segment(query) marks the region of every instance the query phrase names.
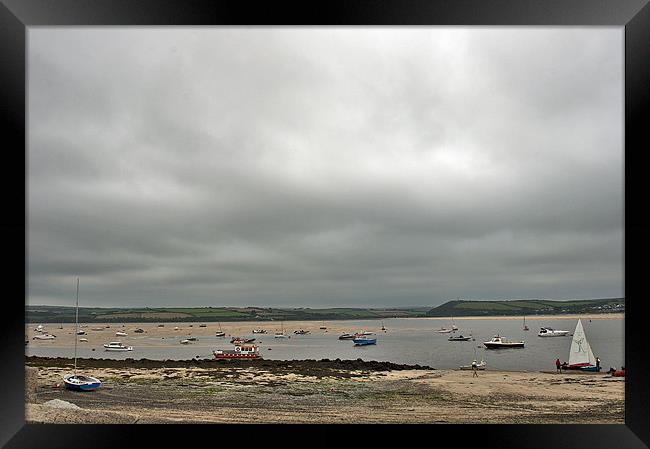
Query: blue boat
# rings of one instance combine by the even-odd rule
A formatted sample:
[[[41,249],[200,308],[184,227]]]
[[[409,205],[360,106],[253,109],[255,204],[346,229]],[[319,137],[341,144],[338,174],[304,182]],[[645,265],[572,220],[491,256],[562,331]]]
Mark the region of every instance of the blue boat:
[[[74,391],[93,391],[97,389],[101,386],[102,382],[94,377],[76,374],[77,366],[77,341],[79,333],[78,326],[79,293],[79,280],[77,277],[76,310],[76,315],[75,319],[76,323],[74,354],[74,370],[73,374],[70,374],[63,377],[65,388]]]
[[[93,377],[87,376],[77,375],[73,374],[64,377],[64,382],[66,389],[76,391],[91,391],[95,390],[101,386],[101,381]]]
[[[377,339],[366,336],[358,336],[353,339],[355,346],[371,345],[376,344]]]

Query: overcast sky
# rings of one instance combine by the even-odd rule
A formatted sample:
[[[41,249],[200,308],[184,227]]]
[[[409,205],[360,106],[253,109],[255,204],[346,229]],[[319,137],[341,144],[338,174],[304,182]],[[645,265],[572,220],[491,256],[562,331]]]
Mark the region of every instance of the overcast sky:
[[[495,28],[422,27],[286,28],[28,28],[28,304],[74,305],[76,276],[80,277],[80,306],[434,306],[451,299],[596,298],[623,296],[623,28]]]

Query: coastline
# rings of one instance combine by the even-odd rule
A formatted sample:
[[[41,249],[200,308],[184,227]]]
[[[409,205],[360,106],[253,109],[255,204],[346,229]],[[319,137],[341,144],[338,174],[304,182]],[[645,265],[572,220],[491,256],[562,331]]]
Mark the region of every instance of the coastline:
[[[27,423],[240,423],[532,423],[624,423],[624,379],[602,374],[537,372],[481,371],[474,377],[472,371],[438,370],[427,367],[383,364],[379,362],[294,360],[288,361],[251,361],[240,363],[202,361],[156,361],[155,365],[129,360],[111,361],[109,366],[96,359],[79,360],[79,365],[85,374],[98,377],[104,382],[101,388],[89,393],[72,392],[62,388],[62,376],[71,372],[72,359],[26,358],[27,371],[26,418]],[[48,404],[76,407],[81,409],[58,408]]]

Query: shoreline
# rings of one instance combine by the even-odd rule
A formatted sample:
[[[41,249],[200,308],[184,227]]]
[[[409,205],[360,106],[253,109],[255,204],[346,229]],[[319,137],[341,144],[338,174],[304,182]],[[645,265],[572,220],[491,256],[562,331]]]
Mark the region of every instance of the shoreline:
[[[31,423],[479,423],[520,424],[624,424],[624,379],[604,374],[537,372],[479,371],[476,378],[471,371],[434,369],[424,367],[353,361],[252,361],[248,363],[188,362],[184,365],[171,361],[175,366],[161,362],[149,367],[123,360],[109,367],[81,368],[84,374],[100,378],[104,384],[96,391],[81,393],[65,390],[62,385],[62,376],[72,372],[71,359],[59,359],[60,366],[52,366],[52,359],[26,360],[26,422]]]

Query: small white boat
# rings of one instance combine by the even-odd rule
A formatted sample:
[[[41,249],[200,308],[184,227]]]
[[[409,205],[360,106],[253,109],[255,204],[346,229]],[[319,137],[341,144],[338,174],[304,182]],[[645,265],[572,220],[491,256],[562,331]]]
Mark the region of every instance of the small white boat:
[[[257,328],[259,329],[255,329],[251,332],[254,334],[266,334],[267,332],[266,330],[262,329]]]
[[[173,328],[175,329],[173,330],[179,330],[179,327],[177,326]]]
[[[485,370],[487,365],[485,361],[483,360],[482,359],[480,363],[477,363],[477,369],[480,370]],[[471,370],[473,369],[472,365],[464,365],[459,367],[462,370]]]
[[[103,345],[106,351],[131,351],[134,349],[130,346],[125,345],[120,342],[111,342]]]
[[[79,338],[79,342],[88,342],[88,339],[86,338]]]
[[[360,331],[355,334],[355,336],[365,336],[372,335],[376,334],[374,332],[366,331]]]
[[[82,330],[80,330],[76,332],[76,335],[86,335],[86,332]]]
[[[118,331],[117,331],[115,335],[118,336],[127,336],[128,334],[124,332]]]
[[[190,342],[190,340],[186,339],[182,339],[184,340],[180,340],[180,344],[189,344]]]
[[[215,335],[217,337],[225,337],[225,335],[226,335],[224,331],[217,331]]]
[[[550,337],[565,336],[569,334],[569,331],[563,330],[555,330],[549,327],[542,327],[538,333],[538,336],[543,337]]]
[[[436,332],[441,333],[450,333],[454,332],[454,329],[448,329],[443,327]]]
[[[38,340],[52,340],[56,338],[54,335],[50,334],[42,334],[40,335],[35,335],[33,338],[33,339]]]
[[[569,354],[569,358],[568,365],[565,369],[586,371],[591,372],[599,372],[601,369],[600,360],[596,357],[594,355],[585,333],[580,319],[579,318],[573,334],[572,342]]]
[[[43,332],[44,330],[44,329],[43,325],[38,325],[34,330],[37,332]]]
[[[286,334],[279,332],[274,334],[274,338],[289,338]]]

